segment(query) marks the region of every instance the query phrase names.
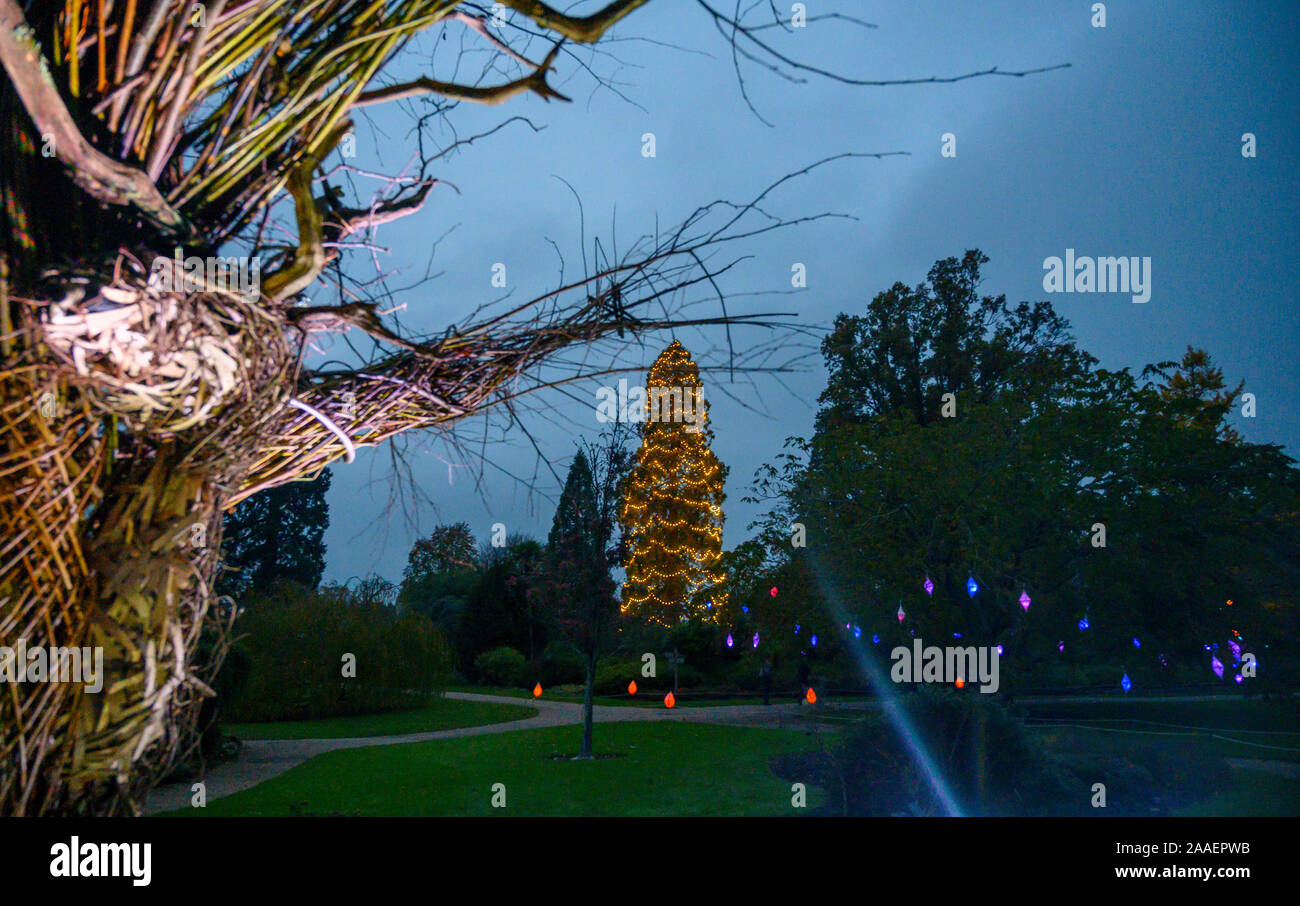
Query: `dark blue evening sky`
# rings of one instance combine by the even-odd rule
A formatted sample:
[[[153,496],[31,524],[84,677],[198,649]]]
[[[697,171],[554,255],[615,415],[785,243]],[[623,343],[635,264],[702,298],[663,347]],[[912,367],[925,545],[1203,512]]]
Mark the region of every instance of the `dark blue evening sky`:
[[[511,300],[521,301],[555,286],[560,268],[552,240],[564,251],[572,277],[580,261],[577,207],[563,176],[583,198],[588,232],[625,241],[719,197],[744,201],[782,175],[839,152],[909,151],[911,156],[836,162],[783,189],[771,207],[786,218],[831,211],[854,215],[770,235],[737,250],[754,256],[728,277],[733,310],[797,311],[803,323],[825,326],[896,281],[918,283],[934,261],[977,246],[989,256],[983,291],[1017,300],[1049,298],[1104,367],[1134,369],[1204,345],[1233,382],[1257,396],[1258,416],[1233,419],[1248,440],[1300,447],[1300,368],[1296,360],[1297,134],[1295,110],[1300,3],[1107,3],[1107,27],[1091,27],[1091,1],[807,3],[810,15],[834,9],[874,22],[871,31],[832,22],[774,38],[788,54],[844,75],[875,79],[955,75],[991,67],[1015,71],[1069,62],[1071,68],[1023,78],[991,77],[944,85],[855,88],[812,76],[794,85],[746,65],[747,87],[766,125],[744,106],[727,45],[693,1],[657,0],[625,21],[593,67],[615,79],[627,100],[599,87],[571,60],[561,59],[554,82],[573,104],[522,97],[503,107],[456,110],[452,122],[464,137],[518,114],[544,130],[514,124],[476,143],[434,171],[460,190],[438,187],[422,212],[378,231],[394,286],[414,284],[429,267],[437,277],[398,296],[406,330],[435,332],[503,293],[489,284],[493,262],[505,263]],[[492,466],[483,467],[435,432],[414,438],[407,455],[413,476],[437,507],[406,500],[424,533],[439,522],[468,521],[482,540],[494,522],[544,538],[560,482],[577,434],[597,434],[593,385],[533,399],[528,424],[546,456],[532,492]],[[756,511],[740,502],[757,466],[775,457],[787,435],[808,435],[825,374],[816,358],[804,374],[734,388],[761,416],[716,391],[721,372],[707,377],[717,455],[730,467],[725,543],[737,544]],[[397,582],[417,530],[390,504],[391,452],[380,447],[334,467],[326,578],[339,580],[373,571]],[[1071,247],[1079,254],[1151,257],[1152,299],[1135,305],[1127,295],[1045,294],[1042,261]],[[409,116],[396,106],[373,115],[379,139],[359,128],[359,165],[393,172],[409,162]],[[539,456],[518,429],[487,449],[494,463],[518,475],[533,476]],[[807,290],[757,300],[743,294],[788,290],[792,263],[807,265]],[[626,349],[625,366],[648,365],[669,337]],[[412,72],[426,65],[431,38],[402,62]],[[453,26],[434,66],[446,65],[459,32]],[[1257,135],[1258,157],[1242,158],[1241,135]],[[477,419],[456,428],[466,443],[483,434]],[[641,136],[655,133],[657,157],[641,157]],[[956,135],[956,158],[940,156],[942,134]],[[350,267],[359,277],[374,267],[358,257]]]

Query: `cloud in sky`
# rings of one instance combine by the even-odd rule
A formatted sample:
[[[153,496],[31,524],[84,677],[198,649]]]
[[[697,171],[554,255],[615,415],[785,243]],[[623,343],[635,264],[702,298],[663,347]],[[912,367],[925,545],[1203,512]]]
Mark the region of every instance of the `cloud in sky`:
[[[561,60],[555,84],[575,101],[563,105],[525,96],[501,108],[459,108],[452,119],[462,138],[524,115],[542,131],[517,122],[475,143],[434,172],[460,190],[438,187],[421,213],[379,230],[394,285],[414,284],[428,269],[438,277],[397,296],[406,330],[438,332],[504,292],[489,285],[492,263],[506,263],[512,300],[521,301],[558,284],[560,247],[572,276],[580,261],[578,209],[566,180],[583,200],[587,235],[631,237],[679,221],[700,204],[720,197],[743,201],[785,173],[842,151],[909,151],[911,156],[835,163],[782,192],[773,207],[785,217],[837,210],[854,216],[764,237],[742,249],[751,256],[729,285],[743,311],[747,294],[788,287],[792,262],[807,265],[807,290],[754,303],[768,310],[796,310],[804,323],[826,325],[841,311],[854,312],[895,281],[918,283],[934,261],[977,246],[990,256],[983,291],[1019,299],[1044,299],[1042,261],[1073,247],[1081,255],[1148,255],[1153,261],[1153,297],[1140,306],[1119,295],[1051,295],[1084,346],[1111,369],[1176,358],[1188,344],[1208,347],[1231,381],[1243,380],[1259,400],[1259,417],[1235,422],[1249,440],[1300,446],[1295,279],[1290,265],[1297,238],[1297,136],[1293,93],[1300,67],[1290,44],[1300,14],[1291,3],[1109,4],[1106,29],[1092,28],[1086,2],[1027,2],[843,4],[836,8],[869,18],[877,29],[815,24],[782,41],[790,53],[831,71],[866,78],[946,76],[989,68],[1026,69],[1068,62],[1071,68],[1020,79],[992,77],[951,84],[864,89],[816,78],[794,85],[745,66],[746,86],[766,125],[744,106],[727,45],[693,4],[651,3],[621,26],[607,49],[618,58],[596,61],[627,99],[597,85],[571,60]],[[407,458],[414,477],[438,507],[418,506],[423,532],[438,522],[466,520],[483,539],[493,523],[544,537],[564,473],[577,426],[596,435],[594,385],[571,398],[554,393],[543,400],[564,423],[528,421],[543,460],[520,430],[487,449],[495,466],[480,467],[433,432],[414,439]],[[716,392],[709,393],[718,455],[729,467],[726,543],[739,542],[756,511],[739,502],[757,466],[778,454],[787,435],[808,435],[824,375],[817,363],[808,373],[735,391],[766,418]],[[326,577],[336,580],[373,572],[398,580],[416,532],[389,505],[390,451],[381,447],[334,466]],[[371,114],[376,138],[359,128],[360,164],[389,172],[406,165],[412,144],[409,118],[394,107]],[[647,366],[670,337],[627,349],[626,364]],[[427,64],[427,42],[402,63],[413,71]],[[1240,156],[1244,132],[1257,135],[1258,158]],[[957,157],[940,156],[942,134],[956,135]],[[641,136],[655,133],[657,157],[641,157]],[[456,429],[467,443],[482,433],[472,421]],[[533,493],[505,473],[537,479]],[[336,340],[323,355],[343,357],[346,348]]]

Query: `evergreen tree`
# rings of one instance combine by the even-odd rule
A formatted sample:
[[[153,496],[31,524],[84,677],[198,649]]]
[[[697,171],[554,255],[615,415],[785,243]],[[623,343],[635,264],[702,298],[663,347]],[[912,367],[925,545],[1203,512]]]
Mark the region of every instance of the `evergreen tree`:
[[[718,565],[721,557],[723,488],[727,471],[711,450],[712,436],[697,366],[680,342],[674,341],[658,358],[650,370],[646,392],[646,416],[641,429],[642,443],[627,484],[620,515],[627,547],[627,578],[623,588],[623,611],[669,626],[694,616],[713,618],[725,603],[721,589],[714,590],[715,609],[708,609],[702,593],[725,579]]]
[[[217,582],[217,592],[237,597],[252,589],[265,589],[278,580],[291,580],[313,590],[319,585],[325,564],[324,533],[329,524],[329,509],[326,494],[330,487],[331,473],[327,468],[315,480],[290,483],[271,488],[248,498],[227,514],[224,521],[222,548],[224,569]]]

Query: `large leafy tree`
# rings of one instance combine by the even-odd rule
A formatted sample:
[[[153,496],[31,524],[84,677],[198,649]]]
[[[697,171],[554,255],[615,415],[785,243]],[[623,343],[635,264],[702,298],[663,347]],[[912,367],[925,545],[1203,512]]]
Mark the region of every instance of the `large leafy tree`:
[[[527,651],[530,662],[546,640],[547,621],[529,596],[529,591],[541,567],[543,548],[535,539],[522,535],[506,537],[503,548],[485,548],[484,566],[466,600],[457,635],[462,663],[469,664],[481,652],[500,646],[508,646]]]
[[[268,489],[244,501],[224,518],[222,560],[225,570],[216,585],[217,592],[237,596],[251,589],[266,588],[277,580],[289,580],[314,590],[319,583],[324,569],[326,547],[322,538],[329,525],[329,509],[326,497],[330,484],[330,470],[310,481],[292,483]]]
[[[876,296],[862,316],[841,315],[823,345],[829,376],[813,438],[759,473],[756,498],[776,501],[762,525],[769,570],[780,570],[822,609],[821,625],[859,624],[891,641],[952,638],[1004,646],[1004,658],[1023,664],[1058,657],[1057,640],[1070,639],[1067,657],[1103,655],[1151,674],[1161,652],[1196,658],[1203,645],[1225,637],[1223,601],[1233,598],[1243,615],[1268,600],[1295,600],[1284,584],[1296,575],[1296,471],[1276,447],[1244,444],[1223,422],[1233,396],[1203,351],[1147,371],[1147,382],[1103,369],[1068,337],[1067,326],[1046,303],[1009,305],[1004,297],[979,294],[981,253],[936,262],[926,282],[910,289],[900,283]],[[807,547],[792,547],[790,525],[806,525]],[[795,619],[773,603],[766,608],[773,618]],[[1087,615],[1092,632],[1082,635],[1073,627]],[[1014,690],[1017,671],[1012,670],[1003,685]],[[1028,612],[1017,601],[1023,592],[1031,598]]]
[[[424,614],[458,647],[463,648],[460,630],[468,600],[481,579],[481,564],[470,525],[462,523],[436,526],[428,536],[417,540],[409,553],[398,596],[398,606]]]

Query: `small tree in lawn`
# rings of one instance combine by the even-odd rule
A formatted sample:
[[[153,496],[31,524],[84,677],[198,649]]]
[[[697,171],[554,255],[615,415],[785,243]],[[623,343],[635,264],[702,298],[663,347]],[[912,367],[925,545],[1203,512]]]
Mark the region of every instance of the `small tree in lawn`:
[[[590,757],[592,753],[592,720],[595,667],[602,634],[615,612],[614,583],[609,574],[610,561],[608,543],[612,530],[612,520],[602,517],[597,499],[596,484],[586,454],[580,449],[570,468],[549,536],[543,578],[537,590],[554,614],[559,631],[574,643],[585,657],[584,726],[580,757]]]

